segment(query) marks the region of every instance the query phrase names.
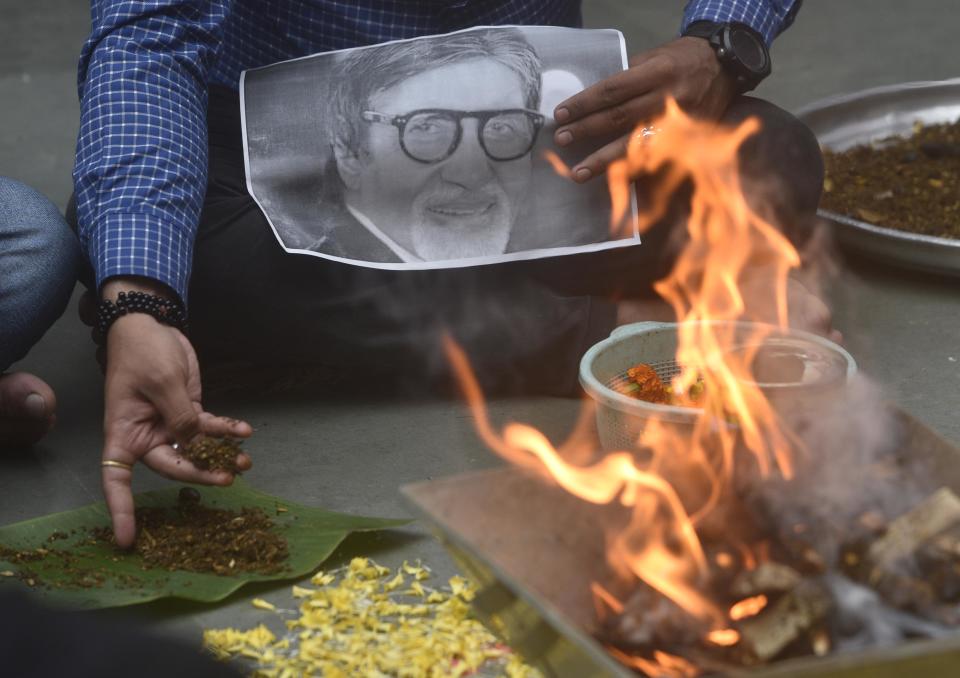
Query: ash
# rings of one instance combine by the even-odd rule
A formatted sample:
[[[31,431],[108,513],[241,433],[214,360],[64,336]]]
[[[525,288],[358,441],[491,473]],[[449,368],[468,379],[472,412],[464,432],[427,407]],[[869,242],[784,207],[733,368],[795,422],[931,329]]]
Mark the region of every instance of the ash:
[[[946,625],[930,621],[913,614],[895,608],[886,603],[876,591],[866,586],[859,584],[840,574],[831,573],[823,577],[836,605],[833,622],[835,626],[838,651],[857,651],[879,646],[890,646],[911,638],[941,638],[958,632]]]

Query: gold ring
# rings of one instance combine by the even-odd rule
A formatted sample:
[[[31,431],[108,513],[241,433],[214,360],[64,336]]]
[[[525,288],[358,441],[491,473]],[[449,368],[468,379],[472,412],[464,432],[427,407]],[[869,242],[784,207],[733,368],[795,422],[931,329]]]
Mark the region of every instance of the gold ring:
[[[128,471],[132,471],[133,465],[122,462],[111,460],[104,460],[100,463],[102,467],[114,467],[124,469]]]

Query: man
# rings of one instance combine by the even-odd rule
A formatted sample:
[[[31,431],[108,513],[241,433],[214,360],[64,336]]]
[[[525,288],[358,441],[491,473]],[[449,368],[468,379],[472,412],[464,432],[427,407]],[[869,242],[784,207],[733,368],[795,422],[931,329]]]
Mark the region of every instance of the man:
[[[77,240],[54,205],[39,193],[19,182],[0,176],[0,450],[28,446],[40,440],[55,423],[56,398],[53,389],[38,377],[24,372],[4,373],[15,361],[22,359],[64,310],[75,284],[79,252]]]
[[[346,3],[321,0],[213,0],[191,3],[180,0],[92,0],[93,30],[80,60],[81,126],[75,174],[78,231],[93,268],[88,283],[100,298],[107,362],[103,483],[118,543],[129,546],[134,536],[130,473],[138,460],[171,477],[226,483],[179,466],[171,442],[186,443],[201,431],[223,435],[250,435],[249,425],[203,412],[195,344],[204,358],[302,361],[318,356],[353,383],[378,386],[399,367],[424,374],[437,350],[440,328],[450,327],[485,374],[521,379],[526,388],[574,389],[578,355],[609,331],[621,310],[597,295],[614,292],[604,279],[636,275],[648,282],[663,266],[658,246],[668,238],[651,232],[637,252],[618,252],[612,259],[566,258],[559,269],[546,262],[402,275],[284,254],[245,188],[236,87],[242,70],[308,54],[483,25],[524,24],[580,26],[579,0],[468,0],[456,3],[368,0]],[[734,120],[753,113],[761,116],[765,131],[745,149],[744,171],[781,176],[779,195],[788,220],[800,223],[815,211],[823,170],[816,141],[797,121],[769,104],[736,96],[762,78],[762,64],[726,46],[748,44],[764,54],[769,41],[792,22],[799,0],[691,0],[684,13],[684,32],[704,20],[721,29],[684,37],[633,59],[630,69],[566,101],[555,112],[558,145],[622,134],[660,109],[669,93],[695,114]],[[600,174],[618,149],[609,144],[579,163],[574,174],[582,182]],[[191,342],[180,320],[190,291]],[[823,307],[813,303],[818,324],[830,324]],[[115,303],[135,307],[133,313],[115,314]],[[121,301],[120,292],[145,295]],[[741,39],[724,42],[735,29]]]
[[[344,206],[354,224],[339,225],[311,249],[367,261],[439,261],[504,254],[530,179],[532,149],[544,120],[539,109],[542,66],[537,54],[518,30],[495,30],[459,33],[435,39],[400,42],[348,54],[338,65],[335,81],[340,83],[330,98],[335,174],[327,179],[340,185]]]

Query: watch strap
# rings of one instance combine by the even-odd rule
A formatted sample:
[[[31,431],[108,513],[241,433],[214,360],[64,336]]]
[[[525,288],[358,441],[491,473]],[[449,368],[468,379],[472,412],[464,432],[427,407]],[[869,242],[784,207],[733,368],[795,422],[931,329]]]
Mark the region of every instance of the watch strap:
[[[690,23],[682,33],[683,36],[704,38],[709,40],[716,32],[722,28],[724,24],[705,20],[701,20]]]

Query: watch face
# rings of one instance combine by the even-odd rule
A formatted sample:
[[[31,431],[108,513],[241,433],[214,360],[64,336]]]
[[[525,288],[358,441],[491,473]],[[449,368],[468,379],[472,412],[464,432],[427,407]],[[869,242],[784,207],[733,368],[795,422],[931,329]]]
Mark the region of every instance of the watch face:
[[[756,39],[751,35],[745,31],[741,30],[730,30],[729,39],[734,52],[743,65],[753,72],[762,72],[766,66],[767,58],[763,46],[757,43]]]

